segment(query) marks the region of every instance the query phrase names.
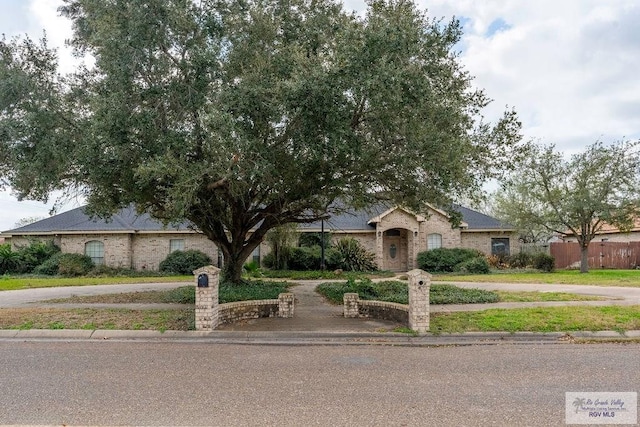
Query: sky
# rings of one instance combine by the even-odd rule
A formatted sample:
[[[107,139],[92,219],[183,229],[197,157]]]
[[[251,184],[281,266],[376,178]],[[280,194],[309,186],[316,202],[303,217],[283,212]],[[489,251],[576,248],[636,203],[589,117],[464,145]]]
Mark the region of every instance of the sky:
[[[640,2],[636,0],[481,0],[418,0],[417,4],[430,16],[448,21],[454,17],[463,22],[464,34],[459,46],[459,59],[467,71],[475,77],[475,85],[483,89],[494,102],[483,112],[488,120],[496,120],[506,108],[515,108],[522,123],[524,138],[554,145],[567,155],[581,151],[586,146],[598,140],[609,143],[623,139],[638,139],[640,135],[640,29]],[[27,33],[33,38],[39,37],[45,29],[50,45],[62,46],[71,33],[70,23],[56,14],[60,0],[1,0],[0,31],[9,37]],[[48,217],[54,199],[49,204],[27,201],[18,202],[10,191],[0,191],[0,230],[10,230],[22,217]],[[344,0],[345,8],[362,12],[365,8],[365,0]],[[68,51],[60,52],[60,66],[69,72],[74,66]],[[73,200],[61,206],[59,212],[78,207],[81,201]]]

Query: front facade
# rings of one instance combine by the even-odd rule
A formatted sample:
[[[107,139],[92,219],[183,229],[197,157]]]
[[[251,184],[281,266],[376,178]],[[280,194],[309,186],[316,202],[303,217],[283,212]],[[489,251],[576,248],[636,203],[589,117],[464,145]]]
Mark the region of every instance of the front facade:
[[[423,251],[439,248],[462,248],[475,249],[487,255],[519,252],[520,244],[517,234],[513,228],[502,224],[494,218],[463,207],[456,207],[462,214],[463,220],[459,227],[452,227],[450,218],[444,211],[434,208],[429,208],[425,215],[418,215],[400,207],[372,209],[352,214],[345,214],[328,220],[325,225],[325,231],[330,231],[334,242],[345,236],[356,238],[369,251],[375,254],[378,267],[383,270],[398,271],[408,271],[417,267],[417,254]],[[300,226],[301,232],[320,232],[322,226],[318,223]]]
[[[334,242],[343,237],[354,237],[369,251],[376,255],[376,261],[380,270],[407,271],[417,267],[416,259],[419,252],[442,247],[447,248],[459,247],[476,249],[488,255],[500,253],[515,253],[520,249],[517,235],[512,228],[504,226],[495,219],[462,207],[456,208],[462,213],[463,221],[459,227],[452,227],[447,213],[431,207],[424,215],[418,215],[399,207],[387,208],[380,207],[336,216],[325,221],[324,229],[331,234]],[[87,254],[97,264],[139,270],[158,270],[160,262],[172,251],[197,249],[207,254],[217,266],[221,261],[216,246],[203,235],[185,226],[165,227],[145,214],[136,214],[132,208],[123,209],[109,221],[93,220],[85,214],[83,208],[78,208],[2,234],[4,238],[9,238],[14,248],[26,245],[32,240],[52,240],[64,252]],[[254,252],[252,259],[258,261],[269,252],[268,246],[264,242]],[[300,225],[300,232],[321,232],[322,223]]]

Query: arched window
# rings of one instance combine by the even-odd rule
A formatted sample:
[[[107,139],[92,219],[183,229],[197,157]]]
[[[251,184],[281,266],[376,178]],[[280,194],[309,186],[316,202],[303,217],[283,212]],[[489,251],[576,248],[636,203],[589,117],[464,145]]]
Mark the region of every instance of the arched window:
[[[104,265],[104,246],[103,242],[99,241],[90,241],[85,243],[85,255],[90,257],[95,265]]]
[[[442,235],[437,233],[432,233],[427,236],[427,249],[430,250],[440,248],[442,247]]]

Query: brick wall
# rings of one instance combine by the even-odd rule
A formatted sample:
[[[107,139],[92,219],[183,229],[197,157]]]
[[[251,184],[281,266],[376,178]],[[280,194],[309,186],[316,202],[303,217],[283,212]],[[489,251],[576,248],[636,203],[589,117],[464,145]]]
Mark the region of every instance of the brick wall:
[[[521,244],[515,233],[491,232],[463,232],[461,235],[461,247],[465,248],[476,249],[488,255],[491,255],[491,238],[509,238],[510,254],[514,254],[520,252],[520,248]]]
[[[85,244],[90,241],[101,241],[104,245],[104,264],[111,267],[126,268],[131,268],[131,259],[132,255],[131,248],[131,238],[129,234],[81,234],[77,235],[61,235],[59,245],[62,252],[69,253],[85,254]]]
[[[427,243],[428,235],[431,234],[440,234],[442,237],[442,247],[447,248],[453,248],[462,246],[461,237],[461,232],[459,228],[452,228],[448,218],[444,216],[440,213],[435,211],[430,211],[429,216],[426,221],[420,224],[420,229],[418,245],[418,253],[428,249]]]
[[[353,238],[359,241],[367,251],[375,254],[376,250],[376,237],[375,232],[361,233],[344,233],[332,232],[332,240],[335,245],[338,241],[343,238]]]
[[[158,270],[160,262],[165,259],[170,252],[170,239],[184,239],[184,250],[198,250],[203,252],[211,258],[214,265],[217,265],[217,249],[214,243],[201,234],[191,233],[183,233],[177,234],[164,233],[162,234],[136,234],[133,240],[133,251],[132,264],[134,269],[139,270]]]

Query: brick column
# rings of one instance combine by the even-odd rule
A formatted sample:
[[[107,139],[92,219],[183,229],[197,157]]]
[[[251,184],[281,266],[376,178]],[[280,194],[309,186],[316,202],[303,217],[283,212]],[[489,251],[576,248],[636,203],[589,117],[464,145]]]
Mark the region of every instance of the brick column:
[[[408,284],[409,296],[409,327],[419,333],[424,333],[429,331],[429,293],[430,289],[431,275],[419,269],[414,269],[407,273],[409,282]]]
[[[359,318],[359,297],[358,293],[345,293],[343,296],[343,314],[345,318]]]
[[[197,331],[211,331],[217,328],[219,322],[218,309],[219,305],[218,301],[219,291],[219,277],[220,269],[212,266],[206,266],[194,271],[196,291],[195,294],[195,325]],[[205,276],[208,286],[201,286],[205,283],[200,283]]]
[[[278,317],[283,318],[294,318],[294,304],[295,298],[293,293],[281,293],[278,297],[279,302],[278,309]]]

